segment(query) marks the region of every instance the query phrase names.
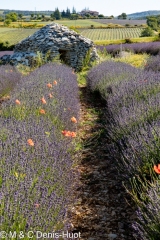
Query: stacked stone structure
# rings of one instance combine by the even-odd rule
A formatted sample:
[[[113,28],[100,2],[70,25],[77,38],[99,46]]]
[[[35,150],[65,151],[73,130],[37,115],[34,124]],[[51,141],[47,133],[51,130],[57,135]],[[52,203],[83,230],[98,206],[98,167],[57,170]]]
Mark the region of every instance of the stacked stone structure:
[[[51,24],[47,25],[36,32],[32,35],[23,40],[15,46],[14,54],[10,56],[4,56],[0,59],[3,61],[13,63],[11,64],[16,65],[19,63],[24,64],[30,66],[33,61],[33,59],[37,56],[37,52],[41,52],[43,55],[48,54],[51,61],[54,58],[59,55],[63,62],[69,65],[77,71],[78,71],[82,68],[83,62],[90,48],[90,62],[94,61],[98,59],[98,57],[95,46],[91,40],[86,38],[62,25],[55,23]]]

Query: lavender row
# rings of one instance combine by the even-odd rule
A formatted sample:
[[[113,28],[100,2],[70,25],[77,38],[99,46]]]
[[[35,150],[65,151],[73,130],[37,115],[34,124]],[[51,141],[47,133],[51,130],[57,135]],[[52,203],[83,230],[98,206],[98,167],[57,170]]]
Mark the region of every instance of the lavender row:
[[[153,166],[159,164],[160,148],[160,110],[160,74],[159,72],[140,70],[135,69],[121,63],[105,62],[90,70],[87,81],[89,88],[93,91],[99,91],[106,100],[106,127],[108,134],[112,140],[112,146],[109,153],[117,160],[117,165],[123,179],[124,179],[128,189],[133,195],[139,206],[139,210],[137,214],[138,219],[137,223],[133,224],[136,232],[136,239],[159,239],[160,230],[159,220],[155,216],[159,212],[157,205],[159,202],[159,189],[155,188],[155,184],[151,185],[147,185],[147,181],[156,181],[157,177],[153,170]],[[154,192],[154,198],[150,196],[150,191]],[[146,188],[144,191],[143,187],[146,183]],[[145,199],[147,202],[143,201]]]
[[[110,127],[108,131],[114,142],[119,145],[124,157],[126,149],[125,147],[124,150],[122,145],[126,146],[127,145],[132,154],[131,144],[134,148],[134,149],[139,151],[139,155],[142,151],[142,146],[146,144],[143,140],[144,124],[146,130],[147,126],[152,126],[152,128],[158,124],[159,124],[160,116],[159,107],[160,109],[160,73],[156,73],[152,71],[144,71],[135,68],[123,63],[117,63],[109,61],[101,64],[90,70],[88,77],[88,87],[93,91],[99,90],[101,94],[107,101],[107,107],[108,111],[106,117],[110,124]],[[127,174],[133,177],[136,170],[137,170],[137,165],[134,161],[132,170],[135,167],[135,171],[131,171],[131,172],[127,170]],[[136,138],[140,144],[141,148],[136,145],[136,140],[133,146],[133,142]],[[142,134],[141,141],[135,136],[141,136]],[[151,144],[153,140],[153,136],[150,137]],[[131,161],[128,165],[128,170],[130,167]],[[134,133],[136,135],[133,137]],[[133,159],[131,157],[130,161]],[[128,155],[126,158],[128,159]]]
[[[120,52],[121,50],[126,51],[130,51],[137,54],[138,53],[146,53],[151,55],[155,55],[160,54],[160,42],[151,42],[147,43],[136,43],[128,44],[130,43],[122,44],[118,44],[103,46],[97,46],[97,49],[103,52],[104,50],[108,52],[107,53],[115,55],[116,54]]]
[[[78,87],[75,74],[73,74],[70,68],[60,64],[46,64],[41,67],[30,74],[29,76],[23,77],[21,81],[13,92],[11,100],[5,103],[4,106],[3,116],[13,116],[18,119],[22,119],[28,117],[29,115],[40,116],[40,111],[42,108],[45,112],[44,117],[49,118],[54,122],[59,123],[62,127],[70,130],[74,130],[74,126],[70,119],[74,116],[78,121],[79,115],[79,108]],[[18,109],[15,103],[16,99],[17,100],[21,101]],[[19,108],[21,110],[19,115]]]
[[[67,206],[71,199],[71,192],[73,189],[73,181],[76,182],[74,173],[72,169],[73,163],[73,158],[72,153],[74,149],[75,145],[71,137],[67,137],[62,134],[62,130],[66,127],[69,131],[76,131],[76,123],[70,120],[74,116],[78,121],[79,111],[78,88],[76,78],[71,69],[62,65],[52,64],[48,64],[36,70],[28,76],[23,78],[11,94],[11,99],[3,105],[0,120],[0,156],[1,160],[0,167],[2,170],[2,176],[0,180],[2,190],[0,196],[2,207],[1,229],[8,231],[13,231],[40,230],[43,232],[50,232],[61,223],[61,228],[65,228],[62,224],[67,211]]]

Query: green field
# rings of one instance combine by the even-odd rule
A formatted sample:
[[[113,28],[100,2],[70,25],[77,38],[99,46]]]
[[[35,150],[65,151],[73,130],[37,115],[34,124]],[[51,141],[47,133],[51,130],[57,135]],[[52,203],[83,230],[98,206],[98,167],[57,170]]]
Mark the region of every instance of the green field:
[[[35,32],[39,30],[37,29],[23,29],[7,28],[0,28],[0,40],[1,42],[5,42],[8,41],[9,43],[9,45],[11,45],[15,44],[31,35]]]
[[[115,29],[86,29],[81,31],[81,34],[86,37],[94,41],[99,40],[114,40],[118,39],[135,38],[139,38],[141,34],[142,28],[121,28],[117,29],[119,28]]]
[[[92,21],[92,20],[87,19],[85,20],[59,20],[53,21],[60,24],[65,25],[69,27],[72,26],[77,26],[75,27],[80,26],[82,28],[86,27],[90,27],[92,25],[96,26],[94,27],[102,26],[106,27],[106,24],[102,24],[97,22]]]

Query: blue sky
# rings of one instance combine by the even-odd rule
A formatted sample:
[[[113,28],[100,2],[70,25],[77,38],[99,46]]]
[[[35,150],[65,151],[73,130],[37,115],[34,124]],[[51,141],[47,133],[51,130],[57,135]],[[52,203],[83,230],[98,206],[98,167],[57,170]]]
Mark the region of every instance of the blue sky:
[[[107,16],[112,15],[116,16],[124,12],[128,14],[131,13],[144,11],[151,10],[160,10],[160,0],[106,0],[77,0],[73,1],[67,0],[30,0],[0,0],[1,1],[0,5],[0,9],[6,9],[27,10],[31,10],[35,11],[35,7],[37,11],[44,10],[54,10],[56,6],[57,7],[58,7],[60,11],[64,9],[65,11],[68,6],[71,10],[73,6],[75,7],[77,11],[80,11],[86,7],[90,9],[90,10],[94,10]]]

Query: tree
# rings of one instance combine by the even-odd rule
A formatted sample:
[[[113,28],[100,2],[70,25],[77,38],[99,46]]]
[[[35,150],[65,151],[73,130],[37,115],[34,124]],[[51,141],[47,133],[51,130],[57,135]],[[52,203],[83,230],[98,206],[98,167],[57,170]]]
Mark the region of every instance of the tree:
[[[76,9],[74,7],[73,5],[72,14],[76,14]]]
[[[61,19],[61,15],[58,8],[56,8],[54,12],[54,16],[56,20],[57,20]]]
[[[24,14],[19,13],[18,15],[19,19],[22,19],[23,15]]]
[[[104,18],[104,15],[103,14],[99,14],[98,17],[100,18]]]
[[[45,17],[44,13],[43,15],[42,13],[41,18],[44,22]]]
[[[118,16],[118,19],[127,19],[127,17],[126,13],[122,13],[122,14]]]
[[[17,13],[13,12],[9,12],[11,13],[6,14],[6,19],[12,20],[10,21],[12,22],[16,22],[18,18],[18,17]]]
[[[10,25],[12,21],[10,20],[12,19],[6,19],[4,22],[5,25],[8,26]]]
[[[149,27],[148,27],[144,29],[141,34],[141,37],[146,37],[153,36],[153,30]]]
[[[157,31],[158,27],[158,21],[156,17],[148,17],[147,20],[147,25],[154,30]]]
[[[126,13],[122,13],[122,15],[121,13],[122,19],[127,19],[127,14]]]
[[[62,18],[65,18],[66,16],[66,12],[63,10],[61,14]]]
[[[65,17],[70,18],[71,15],[70,10],[67,6],[66,15],[67,16]]]
[[[54,11],[51,15],[50,13],[50,16],[52,20],[56,20],[56,18],[54,16]]]
[[[70,19],[71,20],[77,20],[78,19],[78,15],[76,14],[71,14]]]

